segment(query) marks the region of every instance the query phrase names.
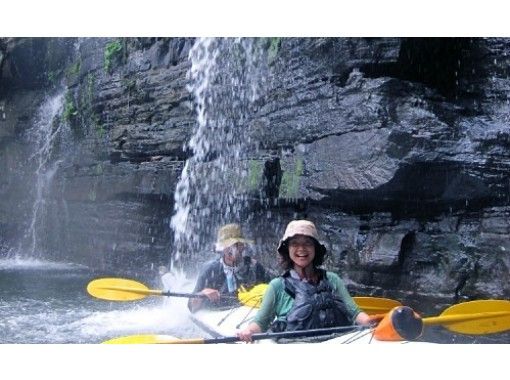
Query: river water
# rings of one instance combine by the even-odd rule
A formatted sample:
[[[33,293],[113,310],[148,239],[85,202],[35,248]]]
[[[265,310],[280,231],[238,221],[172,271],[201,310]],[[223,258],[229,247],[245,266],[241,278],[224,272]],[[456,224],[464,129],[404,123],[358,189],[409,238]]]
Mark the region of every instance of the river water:
[[[353,368],[363,368],[363,374],[380,379],[394,378],[395,371],[413,373],[417,370],[431,378],[440,370],[443,375],[455,374],[457,378],[477,378],[494,377],[505,370],[506,351],[491,345],[467,350],[466,345],[375,345],[370,348],[361,346],[313,345],[268,345],[154,345],[109,346],[96,344],[115,337],[147,333],[174,335],[178,337],[201,337],[205,335],[189,321],[185,298],[148,297],[142,300],[130,302],[110,302],[93,298],[86,293],[86,286],[92,279],[113,276],[72,264],[33,260],[5,259],[0,261],[0,343],[11,343],[0,347],[3,378],[50,378],[54,380],[67,379],[79,372],[80,378],[157,379],[166,376],[185,378],[192,372],[194,378],[212,378],[235,379],[241,374],[248,375],[247,368],[258,377],[270,372],[273,377],[284,377],[299,367],[299,375],[308,378],[331,374],[340,370],[337,364],[339,357]],[[186,292],[190,291],[194,281],[174,274],[172,290]],[[318,358],[317,365],[289,366],[297,358]],[[82,343],[77,345],[42,345],[42,343]],[[156,274],[151,288],[156,288],[158,279]]]
[[[195,337],[204,335],[189,321],[185,298],[148,297],[142,300],[129,302],[104,301],[91,297],[86,290],[87,283],[96,278],[113,276],[96,272],[86,267],[63,263],[54,263],[37,260],[0,259],[0,343],[97,343],[120,336],[147,333],[161,333],[183,337]],[[194,282],[183,277],[176,279],[175,291],[189,291]]]
[[[40,344],[45,343],[100,343],[106,340],[126,335],[147,334],[165,334],[183,338],[204,337],[204,332],[194,325],[190,320],[185,298],[148,297],[142,300],[125,302],[107,301],[94,298],[87,293],[86,286],[93,279],[105,277],[120,277],[122,276],[98,272],[86,267],[73,264],[51,262],[32,259],[0,259],[0,342],[13,344],[24,343]],[[443,343],[507,343],[510,338],[510,333],[473,337],[454,334],[437,326],[427,328],[421,340]],[[178,292],[192,292],[195,279],[189,279],[182,273],[170,275],[171,290]],[[153,281],[141,281],[151,288],[160,289],[164,286],[159,283],[159,277],[155,272]],[[139,281],[135,276],[122,275]]]

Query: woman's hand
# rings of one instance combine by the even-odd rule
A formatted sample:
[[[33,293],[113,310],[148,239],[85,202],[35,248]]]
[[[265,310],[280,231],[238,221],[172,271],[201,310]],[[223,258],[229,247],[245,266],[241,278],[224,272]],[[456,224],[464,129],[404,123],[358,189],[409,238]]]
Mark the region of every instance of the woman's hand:
[[[258,324],[252,322],[245,329],[238,332],[237,333],[237,337],[241,339],[241,340],[245,342],[250,343],[252,342],[252,335],[261,332],[261,330]]]
[[[365,326],[369,326],[373,324],[374,322],[374,321],[368,314],[364,312],[360,312],[357,316],[355,320],[356,324]]]

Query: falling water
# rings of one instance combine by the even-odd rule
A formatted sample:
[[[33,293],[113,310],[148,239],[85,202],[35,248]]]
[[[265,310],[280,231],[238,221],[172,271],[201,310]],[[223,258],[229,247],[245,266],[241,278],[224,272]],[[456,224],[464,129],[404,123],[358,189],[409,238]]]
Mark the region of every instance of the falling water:
[[[266,79],[267,57],[261,39],[219,39],[206,38],[198,39],[190,52],[191,68],[188,74],[190,92],[194,95],[196,105],[197,123],[192,137],[184,148],[193,154],[186,162],[175,192],[175,212],[171,221],[175,245],[172,262],[179,262],[183,253],[187,259],[192,259],[194,254],[209,249],[218,225],[236,221],[242,221],[243,215],[247,210],[246,192],[242,190],[247,176],[247,161],[256,148],[256,143],[250,136],[248,122],[261,93]]]
[[[44,221],[49,210],[47,203],[51,195],[51,183],[62,161],[57,154],[57,146],[62,144],[62,139],[65,132],[65,124],[60,120],[59,116],[62,112],[64,101],[64,93],[62,92],[48,98],[38,109],[33,126],[27,133],[27,144],[33,150],[29,158],[30,168],[34,170],[33,175],[33,199],[25,233],[15,254],[16,257],[24,256],[25,257],[36,258],[41,256]]]

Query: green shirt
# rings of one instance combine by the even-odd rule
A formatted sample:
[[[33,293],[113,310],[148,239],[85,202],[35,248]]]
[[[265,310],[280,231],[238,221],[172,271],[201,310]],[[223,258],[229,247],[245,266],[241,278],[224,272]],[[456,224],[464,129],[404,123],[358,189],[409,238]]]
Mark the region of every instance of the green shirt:
[[[267,331],[274,319],[285,321],[288,313],[294,305],[294,298],[289,295],[285,290],[284,279],[278,276],[271,281],[263,297],[262,304],[253,321],[260,327],[262,331]],[[361,311],[352,298],[349,293],[343,282],[337,274],[327,271],[326,275],[336,295],[341,298],[350,314],[350,316],[353,321]]]

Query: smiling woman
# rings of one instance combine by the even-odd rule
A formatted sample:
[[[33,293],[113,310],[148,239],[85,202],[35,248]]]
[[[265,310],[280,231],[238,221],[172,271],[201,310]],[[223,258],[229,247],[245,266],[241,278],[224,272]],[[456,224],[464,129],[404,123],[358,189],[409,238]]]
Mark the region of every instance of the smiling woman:
[[[355,323],[363,325],[370,325],[370,317],[358,307],[348,292],[343,282],[337,274],[319,268],[322,264],[327,251],[325,246],[320,241],[316,227],[312,222],[305,220],[297,220],[289,223],[277,248],[285,272],[279,277],[271,281],[262,301],[261,308],[250,325],[239,333],[240,339],[251,342],[253,334],[268,330],[277,331],[292,331],[339,326],[348,326]]]
[[[315,242],[310,237],[302,236],[295,236],[289,240],[288,246],[289,256],[290,260],[294,263],[295,270],[298,271],[299,270],[298,274],[303,278],[307,276],[305,269],[310,267],[310,265],[316,257],[315,252]],[[314,273],[307,273],[312,275],[316,273]]]

